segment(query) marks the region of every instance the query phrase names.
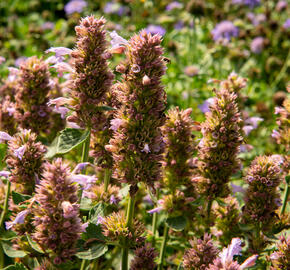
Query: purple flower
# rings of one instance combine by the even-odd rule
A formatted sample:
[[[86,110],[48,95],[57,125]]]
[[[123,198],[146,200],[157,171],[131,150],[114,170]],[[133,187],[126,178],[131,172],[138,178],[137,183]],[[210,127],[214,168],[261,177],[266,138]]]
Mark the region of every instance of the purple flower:
[[[12,116],[16,110],[15,107],[8,107],[7,110],[9,116]]]
[[[57,107],[56,105],[53,110],[55,112],[60,114],[62,119],[65,119],[66,115],[69,111],[69,109],[63,106]]]
[[[210,105],[213,104],[214,100],[214,98],[208,98],[204,103],[198,106],[199,109],[204,113],[209,112],[210,110]]]
[[[143,202],[147,203],[151,205],[153,205],[153,202],[149,194],[148,194],[143,198]]]
[[[282,10],[287,8],[287,2],[283,0],[281,1],[279,1],[276,6],[276,10],[280,12],[281,10],[282,12]]]
[[[67,63],[63,62],[59,62],[52,66],[51,67],[56,69],[60,77],[62,77],[64,72],[70,72],[72,73],[74,71],[72,67]]]
[[[281,135],[280,134],[278,131],[274,130],[272,132],[272,136],[271,134],[272,138],[279,139]]]
[[[71,180],[78,183],[84,190],[86,190],[91,187],[92,184],[96,182],[97,178],[93,177],[95,176],[91,176],[80,174],[76,174],[71,176]]]
[[[11,229],[14,225],[19,224],[23,224],[25,220],[25,218],[29,212],[29,210],[24,210],[20,212],[19,212],[15,218],[12,222],[7,222],[5,223],[6,227],[7,230]]]
[[[172,2],[166,6],[166,10],[169,11],[173,10],[174,9],[181,9],[183,6],[180,2],[174,1]]]
[[[122,125],[124,121],[122,119],[116,118],[114,119],[113,119],[110,121],[111,125],[110,129],[114,131],[117,131],[121,125]]]
[[[88,162],[85,162],[81,163],[77,164],[77,165],[74,169],[72,173],[75,174],[79,173],[89,165],[92,165]]]
[[[64,8],[65,11],[67,15],[69,15],[76,12],[77,13],[81,13],[86,6],[87,6],[87,2],[83,0],[72,0],[66,4]]]
[[[233,194],[237,193],[238,192],[244,193],[245,191],[245,189],[240,186],[236,185],[232,183],[231,184]]]
[[[212,31],[213,39],[216,41],[223,40],[230,41],[231,37],[237,37],[239,33],[239,29],[230,21],[226,21],[228,20],[218,23]]]
[[[234,256],[237,255],[241,255],[241,249],[242,251],[241,244],[241,240],[238,238],[233,238],[230,245],[226,248],[225,247],[219,255],[219,256],[221,259],[222,263],[224,266],[231,262],[232,261]]]
[[[261,1],[259,0],[232,0],[232,3],[235,4],[243,5],[248,7],[253,8],[260,5]]]
[[[0,177],[3,177],[8,178],[11,173],[8,171],[0,171]]]
[[[52,22],[46,22],[40,27],[44,30],[52,30],[54,28],[55,24]]]
[[[70,99],[62,97],[59,97],[54,99],[48,100],[50,101],[46,104],[49,106],[54,105],[56,105],[56,107],[64,105],[69,103]]]
[[[151,24],[149,25],[145,28],[145,31],[148,33],[154,34],[152,35],[158,34],[162,36],[164,36],[166,32],[166,30],[162,27],[158,25],[155,25]]]
[[[250,46],[251,51],[256,54],[260,54],[262,51],[264,47],[264,38],[262,37],[257,37],[253,39]]]
[[[109,14],[115,14],[121,16],[127,14],[129,10],[128,7],[120,5],[119,3],[109,2],[105,5],[105,6],[103,10],[104,13]]]
[[[12,139],[12,138],[8,133],[1,131],[0,132],[0,142],[2,143],[4,141],[8,141]]]
[[[27,57],[22,56],[16,59],[14,64],[15,64],[16,67],[18,67],[22,64],[27,60]]]
[[[82,233],[83,232],[85,232],[87,227],[88,227],[89,223],[87,221],[85,224],[84,222],[81,226]]]
[[[246,119],[245,123],[253,126],[253,127],[255,130],[258,126],[259,122],[263,121],[265,119],[258,117],[251,117],[247,119]]]
[[[243,128],[243,130],[246,136],[248,136],[249,135],[251,131],[255,129],[252,125],[245,125]]]
[[[12,82],[16,80],[19,73],[19,69],[12,67],[8,67],[9,73],[7,80],[8,82]]]
[[[68,219],[73,217],[77,215],[78,214],[77,211],[78,213],[78,208],[75,208],[74,205],[73,205],[68,201],[63,201],[61,205],[63,210],[63,214],[64,218],[67,218]]]
[[[50,57],[47,59],[46,60],[47,63],[55,63],[62,62],[64,59],[63,55],[70,55],[72,51],[71,49],[64,47],[51,47],[51,48],[45,51],[45,53],[55,53],[55,57]]]
[[[158,213],[164,209],[163,204],[164,204],[164,200],[160,199],[162,200],[158,200],[158,205],[160,205],[148,211],[146,212],[150,214],[157,213]]]
[[[111,45],[112,47],[111,52],[115,52],[118,53],[122,52],[127,45],[128,43],[128,41],[120,36],[121,35],[118,35],[116,31],[114,31],[110,33],[111,41]]]
[[[147,143],[143,146],[145,147],[141,150],[141,152],[150,153],[151,152],[148,144]]]
[[[15,150],[14,151],[15,156],[21,160],[22,160],[24,154],[26,150],[26,145],[24,145]]]
[[[183,28],[184,28],[184,22],[180,20],[178,21],[174,24],[174,28],[175,30],[179,30]]]
[[[117,204],[118,202],[118,201],[114,195],[111,195],[110,198],[110,204]]]
[[[1,64],[7,60],[3,57],[1,56],[0,56],[0,64]]]
[[[102,224],[105,220],[105,218],[99,215],[97,218],[97,220],[96,224]]]
[[[283,26],[285,29],[289,29],[290,27],[290,18],[288,19],[287,19],[283,25]]]

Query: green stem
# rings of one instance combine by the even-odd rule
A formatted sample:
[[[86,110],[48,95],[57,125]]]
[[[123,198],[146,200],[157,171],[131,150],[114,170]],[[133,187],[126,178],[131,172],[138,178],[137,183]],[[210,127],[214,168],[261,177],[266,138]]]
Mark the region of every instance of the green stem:
[[[86,265],[86,260],[82,260],[82,261],[81,265],[80,270],[84,270]]]
[[[129,194],[129,200],[127,208],[126,225],[129,229],[129,230],[131,229],[134,213],[135,197],[131,197]],[[121,269],[123,270],[127,270],[128,268],[128,262],[129,248],[129,244],[127,239],[126,242],[122,250],[122,258]]]
[[[206,231],[209,232],[210,228],[210,217],[211,209],[213,201],[211,199],[208,201],[207,210],[207,226]]]
[[[4,259],[4,254],[3,249],[1,244],[0,247],[0,269],[4,269],[4,264],[5,266]]]
[[[3,210],[1,215],[0,224],[0,228],[2,228],[5,218],[8,208],[8,202],[10,193],[11,183],[9,180],[7,183],[7,187],[6,192],[5,199],[3,207]]]
[[[287,181],[287,176],[286,178],[286,187],[284,197],[282,206],[281,211],[280,213],[282,214],[280,215],[284,214],[286,207],[289,195],[289,181]]]
[[[152,244],[153,248],[155,245],[155,240],[157,228],[158,213],[156,211],[154,214],[153,212],[152,225],[152,231],[153,235]],[[159,189],[157,189],[156,195],[157,201],[159,198]]]
[[[111,175],[111,170],[107,168],[105,169],[104,182],[105,188],[105,192],[107,192],[110,181]]]
[[[165,253],[166,245],[168,238],[168,234],[169,228],[167,224],[165,223],[163,239],[161,248],[160,253],[159,261],[158,270],[162,270],[163,264]]]

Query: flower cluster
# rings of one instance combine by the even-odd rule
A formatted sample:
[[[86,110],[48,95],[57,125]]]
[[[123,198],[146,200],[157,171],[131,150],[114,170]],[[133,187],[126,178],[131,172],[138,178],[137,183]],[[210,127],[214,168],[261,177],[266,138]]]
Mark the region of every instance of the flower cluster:
[[[151,270],[155,268],[156,267],[156,263],[154,261],[157,256],[157,254],[154,248],[150,247],[150,245],[149,244],[145,244],[145,245],[141,247],[136,249],[134,252],[134,258],[131,262],[130,266],[130,270],[137,270],[146,269]]]
[[[33,239],[38,243],[45,252],[49,254],[55,264],[57,265],[70,259],[76,252],[76,243],[82,230],[79,215],[79,209],[77,191],[77,187],[70,177],[70,170],[68,166],[64,164],[60,158],[58,158],[51,164],[46,162],[42,182],[36,189],[35,199],[38,204],[36,207],[34,220],[35,232],[33,235]]]
[[[102,228],[104,232],[104,235],[110,239],[110,241],[118,241],[121,246],[127,246],[132,248],[143,244],[145,239],[142,235],[144,234],[145,228],[143,224],[137,220],[134,220],[130,229],[126,225],[126,216],[122,213],[118,213],[114,212],[110,215],[100,219],[99,223],[101,223]]]
[[[5,96],[0,104],[0,130],[7,132],[9,132],[12,136],[16,131],[16,125],[14,117],[15,107],[15,103],[11,102],[11,100],[9,96]]]
[[[164,126],[162,127],[163,141],[165,144],[164,163],[164,176],[163,178],[165,182],[167,187],[173,192],[175,191],[176,187],[190,183],[191,170],[189,160],[193,157],[193,153],[195,149],[194,140],[194,136],[192,133],[194,129],[194,123],[190,116],[192,110],[188,109],[184,111],[177,108],[168,111],[168,118]]]
[[[280,195],[277,188],[281,181],[281,169],[276,159],[271,156],[259,156],[252,162],[246,177],[246,181],[249,185],[246,191],[244,201],[245,199],[245,205],[243,209],[243,214],[242,218],[244,223],[248,224],[252,224],[259,227],[261,223],[261,229],[265,231],[269,230],[275,221],[275,217],[274,212],[279,208],[281,204]]]
[[[51,89],[50,80],[50,76],[47,63],[41,60],[34,56],[28,59],[20,66],[19,77],[15,99],[16,99],[16,107],[15,116],[16,120],[22,128],[27,128],[38,134],[47,130],[49,126],[49,118],[51,110],[47,105],[49,92]]]
[[[240,168],[240,163],[237,155],[239,151],[239,147],[243,140],[241,133],[241,117],[236,103],[237,97],[236,93],[232,93],[226,88],[220,88],[222,89],[216,92],[216,97],[210,107],[210,112],[206,113],[206,121],[200,125],[203,137],[198,146],[198,153],[199,161],[198,165],[199,169],[199,175],[192,179],[196,182],[201,193],[212,199],[219,197],[226,197],[229,192],[227,184],[229,182],[230,176]]]
[[[286,237],[287,236],[283,235],[280,238],[280,240],[277,245],[278,251],[272,253],[270,257],[273,267],[271,267],[271,270],[280,269],[286,270],[290,268],[290,236]]]
[[[113,75],[108,66],[107,59],[111,57],[111,55],[107,50],[106,31],[103,29],[106,21],[102,18],[98,20],[93,16],[85,17],[81,22],[80,25],[75,28],[77,35],[77,47],[71,54],[74,60],[74,71],[71,77],[71,96],[73,100],[72,104],[73,114],[67,118],[68,120],[76,123],[83,128],[87,127],[92,129],[93,131],[102,130],[103,124],[106,120],[106,116],[99,106],[103,106],[106,99],[106,95],[112,85]]]
[[[214,245],[211,239],[211,235],[205,234],[203,238],[204,239],[198,239],[196,238],[192,240],[190,240],[190,244],[192,248],[185,250],[185,253],[183,259],[183,265],[184,269],[189,270],[206,270],[210,263],[214,262],[213,261],[216,257],[218,253],[218,250]]]
[[[279,125],[278,131],[274,130],[273,129],[272,137],[276,140],[278,144],[282,144],[285,148],[286,152],[289,152],[290,148],[290,135],[289,137],[290,131],[290,100],[289,98],[284,100],[283,104],[284,108],[282,107],[276,107],[275,110],[275,114],[279,114],[277,121],[278,127]]]
[[[230,21],[226,21],[228,20],[218,23],[212,31],[211,34],[212,32],[213,39],[217,42],[224,42],[226,43],[230,41],[232,37],[237,37],[239,33],[239,29]]]
[[[38,184],[40,178],[42,173],[44,160],[44,155],[46,151],[46,147],[39,142],[36,142],[37,135],[29,130],[23,129],[25,130],[20,129],[20,131],[14,135],[8,143],[7,161],[7,165],[11,172],[9,179],[14,185],[16,191],[28,194],[32,194],[34,190],[36,184]]]
[[[115,164],[116,174],[122,181],[131,184],[130,194],[133,195],[137,190],[137,183],[142,181],[153,188],[154,182],[160,179],[161,171],[161,163],[163,150],[162,139],[160,128],[164,123],[166,118],[164,113],[166,100],[166,95],[161,83],[161,78],[165,71],[165,63],[162,57],[163,50],[160,45],[162,36],[147,34],[144,30],[131,38],[126,46],[126,61],[118,67],[118,71],[124,73],[122,82],[116,85],[120,100],[123,104],[116,114],[116,118],[111,122],[114,122],[114,133],[109,145],[105,148],[112,152]]]

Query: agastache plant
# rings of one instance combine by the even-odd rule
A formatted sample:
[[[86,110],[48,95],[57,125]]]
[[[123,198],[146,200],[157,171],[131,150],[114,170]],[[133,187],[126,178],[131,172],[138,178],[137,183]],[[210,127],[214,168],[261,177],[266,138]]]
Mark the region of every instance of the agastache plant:
[[[68,260],[76,253],[76,243],[79,238],[82,231],[81,225],[81,221],[79,217],[79,209],[77,191],[77,185],[71,180],[70,169],[68,165],[64,164],[60,158],[51,163],[46,162],[41,183],[37,186],[36,191],[35,199],[38,204],[35,210],[35,216],[34,220],[35,232],[33,238],[47,254],[53,264],[58,265]]]
[[[277,269],[281,269],[286,270],[290,268],[290,236],[282,235],[279,240],[279,241],[276,246],[277,246],[278,250],[272,253],[270,257],[272,265],[270,269],[273,270]]]
[[[9,96],[7,96],[3,98],[0,104],[0,130],[7,132],[9,132],[12,136],[16,131],[16,122],[14,117],[15,107],[15,103],[11,102],[11,100]]]
[[[15,99],[16,99],[16,106],[15,117],[17,122],[22,128],[31,129],[35,133],[39,134],[46,131],[49,127],[49,120],[51,109],[47,104],[49,91],[51,90],[50,79],[50,75],[48,69],[48,64],[42,60],[34,56],[28,59],[20,66],[19,77]]]
[[[11,174],[9,177],[9,181],[12,183],[15,190],[21,193],[29,194],[31,195],[34,191],[35,185],[38,184],[40,178],[43,170],[44,159],[44,155],[47,151],[45,146],[41,143],[37,141],[37,135],[29,130],[24,129],[20,129],[19,132],[14,135],[8,143],[8,149],[6,161],[7,165],[11,172]]]
[[[245,224],[252,224],[254,228],[255,233],[251,235],[249,243],[250,245],[250,252],[260,252],[265,247],[267,243],[264,239],[266,237],[262,234],[268,232],[272,229],[273,225],[277,219],[275,213],[281,205],[280,193],[277,188],[281,181],[281,174],[282,170],[276,160],[270,156],[259,156],[252,162],[247,174],[246,179],[247,184],[249,185],[246,191],[244,201],[245,201],[245,205],[243,209],[242,219]]]

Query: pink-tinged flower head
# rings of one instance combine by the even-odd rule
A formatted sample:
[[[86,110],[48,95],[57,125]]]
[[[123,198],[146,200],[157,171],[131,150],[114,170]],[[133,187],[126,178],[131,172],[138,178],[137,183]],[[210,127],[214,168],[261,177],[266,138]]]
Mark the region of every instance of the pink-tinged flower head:
[[[0,65],[6,61],[6,59],[4,57],[0,56]]]
[[[257,37],[253,39],[250,45],[250,47],[251,51],[255,54],[259,54],[263,51],[265,44],[265,39],[262,37]]]
[[[232,37],[237,37],[239,33],[239,29],[230,21],[223,21],[219,23],[218,23],[212,31],[211,33],[212,33],[213,38],[215,41],[219,41],[223,40],[228,42],[230,41]]]
[[[149,244],[145,244],[145,245],[134,250],[134,257],[130,265],[130,270],[137,270],[144,269],[144,267],[145,265],[147,269],[155,269],[156,266],[155,259],[157,256],[158,255],[154,248],[150,247],[150,245]]]
[[[26,145],[24,145],[18,148],[19,149],[14,150],[14,155],[21,160],[22,160],[22,158],[26,150]]]
[[[113,53],[122,53],[126,47],[128,43],[128,41],[120,36],[121,35],[118,35],[116,31],[114,31],[110,33],[111,41],[111,45],[112,47],[110,51]]]
[[[236,255],[241,255],[241,249],[242,251],[241,244],[242,243],[241,239],[237,238],[233,238],[230,245],[226,248],[225,247],[219,255],[224,266],[225,265],[226,265],[234,259],[232,258]]]
[[[124,122],[122,119],[116,118],[114,119],[113,119],[110,121],[111,125],[110,129],[114,131],[117,131]]]
[[[2,142],[11,140],[12,138],[8,133],[1,131],[0,132],[0,140],[1,144]]]

